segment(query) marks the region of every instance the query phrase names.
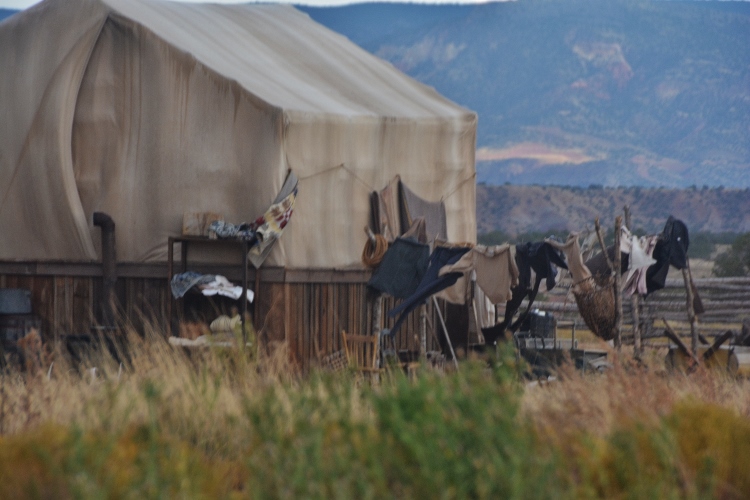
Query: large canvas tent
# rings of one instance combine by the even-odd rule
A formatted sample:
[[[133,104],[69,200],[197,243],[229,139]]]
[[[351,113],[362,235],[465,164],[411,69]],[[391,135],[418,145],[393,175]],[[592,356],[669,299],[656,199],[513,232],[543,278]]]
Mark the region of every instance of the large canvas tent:
[[[300,179],[294,217],[265,264],[290,269],[359,268],[370,208],[368,193],[381,189],[396,175],[417,195],[429,201],[444,200],[450,241],[476,241],[474,159],[476,116],[287,5],[218,5],[139,0],[47,0],[0,23],[0,141],[0,260],[99,261],[100,249],[91,214],[104,211],[116,221],[117,260],[128,262],[164,262],[167,254],[167,237],[180,234],[184,212],[218,212],[231,222],[250,221],[262,214],[277,194],[290,168]]]
[[[100,322],[113,289],[125,319],[136,326],[147,321],[174,325],[181,317],[172,313],[167,260],[170,237],[181,235],[184,213],[218,212],[229,223],[252,222],[277,198],[290,171],[299,179],[292,219],[260,268],[249,276],[256,294],[253,320],[267,343],[287,342],[291,357],[303,366],[341,348],[341,330],[364,333],[388,326],[388,317],[379,324],[366,284],[371,272],[360,262],[371,214],[371,192],[382,190],[398,176],[411,194],[445,206],[447,238],[455,242],[476,241],[475,164],[476,114],[453,103],[290,6],[173,3],[159,0],[46,0],[0,23],[0,162],[0,287],[29,288],[46,336],[85,332]],[[206,263],[201,271],[221,273],[233,280],[245,278],[233,255],[218,256],[214,246],[196,252]],[[115,234],[103,249],[104,232],[93,224],[94,213],[106,213],[115,221]],[[102,275],[113,266],[103,256],[117,254],[116,282]],[[414,335],[403,334],[401,347],[410,348]],[[418,317],[403,330],[418,329]],[[389,297],[382,310],[394,306]]]

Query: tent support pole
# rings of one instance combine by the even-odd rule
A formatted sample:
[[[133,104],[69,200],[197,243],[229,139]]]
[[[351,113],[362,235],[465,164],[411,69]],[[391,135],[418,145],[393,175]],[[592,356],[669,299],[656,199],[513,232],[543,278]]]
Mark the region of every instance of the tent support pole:
[[[433,295],[432,299],[442,326],[444,334],[450,350],[456,369],[458,369],[458,364],[454,350],[449,336],[447,330],[443,317],[436,299]]]
[[[382,304],[382,295],[378,293],[375,297],[373,301],[372,322],[372,335],[379,335],[381,330]]]
[[[427,323],[427,309],[426,304],[420,307],[420,354],[419,352],[420,359],[424,360],[426,359],[427,345],[426,335]]]

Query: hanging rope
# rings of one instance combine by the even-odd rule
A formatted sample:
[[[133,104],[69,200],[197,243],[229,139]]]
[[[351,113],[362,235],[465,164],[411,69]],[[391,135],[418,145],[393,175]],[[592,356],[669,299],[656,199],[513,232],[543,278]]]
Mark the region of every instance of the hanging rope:
[[[385,237],[379,234],[375,234],[374,239],[368,238],[365,244],[362,255],[362,263],[369,268],[375,268],[380,264],[388,248],[388,243]]]

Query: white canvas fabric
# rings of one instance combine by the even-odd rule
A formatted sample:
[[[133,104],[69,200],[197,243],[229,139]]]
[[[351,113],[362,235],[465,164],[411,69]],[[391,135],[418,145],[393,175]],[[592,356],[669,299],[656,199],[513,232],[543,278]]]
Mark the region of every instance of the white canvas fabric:
[[[369,216],[369,192],[382,189],[397,173],[421,199],[445,202],[449,241],[476,241],[474,158],[477,115],[447,100],[290,6],[186,4],[155,0],[47,0],[0,23],[0,67],[15,69],[0,74],[0,223],[0,260],[99,261],[99,230],[91,224],[94,211],[107,212],[115,221],[118,260],[135,262],[166,261],[168,236],[180,235],[184,212],[215,212],[230,222],[252,221],[265,212],[279,192],[290,169],[299,180],[294,216],[263,265],[293,268],[358,268]]]

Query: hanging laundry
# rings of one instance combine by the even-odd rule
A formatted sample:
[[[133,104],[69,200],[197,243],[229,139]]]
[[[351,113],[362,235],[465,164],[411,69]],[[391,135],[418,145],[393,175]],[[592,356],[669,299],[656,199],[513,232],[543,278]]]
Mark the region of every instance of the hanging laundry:
[[[281,236],[292,215],[294,209],[297,192],[297,187],[281,201],[270,206],[264,215],[258,218],[253,224],[258,243],[250,249],[248,256],[252,263],[256,268],[260,267],[270,251],[273,245]]]
[[[496,315],[495,310],[495,304],[477,284],[474,291],[474,300],[473,307],[475,308],[477,316],[477,321],[480,328],[488,328],[495,324]]]
[[[380,232],[390,244],[401,235],[401,228],[399,202],[399,190],[400,176],[396,175],[388,184],[384,189],[379,192],[379,214]]]
[[[510,244],[492,246],[476,245],[456,263],[445,267],[440,270],[441,275],[451,272],[460,272],[465,273],[474,269],[476,276],[476,282],[493,304],[503,303],[511,299],[512,295],[511,288],[519,284],[519,272]]]
[[[499,341],[508,341],[508,331],[506,327],[506,323],[504,320],[503,322],[487,327],[483,327],[481,330],[485,341],[485,345],[495,345]]]
[[[542,280],[546,280],[546,285],[548,292],[556,285],[557,266],[567,270],[567,265],[558,250],[547,242],[528,243],[516,245],[516,262],[519,272],[519,285],[512,288],[512,295],[511,300],[507,302],[503,325],[513,332],[518,328],[528,314],[537,294]],[[528,295],[529,301],[526,310],[516,321],[512,322],[513,317],[520,307],[522,302]],[[534,275],[534,283],[532,287],[532,271]]]
[[[273,203],[264,214],[251,223],[243,223],[236,225],[223,220],[213,221],[209,226],[209,232],[222,239],[233,239],[251,242],[248,258],[256,268],[260,267],[272,249],[274,244],[281,236],[293,213],[297,194],[298,179],[293,172],[289,171],[283,186]]]
[[[653,252],[653,256],[656,260],[655,264],[648,268],[646,281],[648,294],[664,288],[670,264],[679,270],[687,267],[687,253],[689,245],[689,238],[687,226],[680,220],[670,215],[660,236],[656,244]]]
[[[436,298],[458,305],[465,305],[470,298],[472,278],[474,274],[473,266],[463,271],[459,268],[453,272],[461,272],[461,275],[454,284],[440,291],[435,294]]]
[[[546,286],[548,291],[554,288],[556,282],[557,266],[567,270],[567,265],[560,253],[547,242],[543,241],[534,243],[529,242],[527,243],[516,245],[516,263],[519,270],[519,285],[527,289],[531,289],[531,271],[533,270],[536,276],[536,281],[546,280]]]
[[[648,294],[646,279],[648,268],[657,262],[652,256],[658,239],[658,235],[639,237],[633,235],[631,243],[631,256],[629,266],[628,275],[625,282],[624,291],[625,295],[632,295],[636,293],[643,295]]]
[[[611,269],[603,252],[600,252],[585,261],[585,265],[589,270],[593,276],[597,284],[601,285],[611,277]],[[630,241],[631,237],[630,232],[625,226],[622,226],[620,241],[621,261],[621,274],[625,274],[629,268],[630,248]],[[614,261],[615,251],[614,245],[607,246],[607,255],[610,261]]]
[[[471,256],[471,249],[460,260],[449,266],[444,266],[440,271],[440,275],[448,274],[446,272],[458,272],[462,273],[455,283],[437,293],[435,297],[444,300],[453,304],[462,305],[466,304],[470,297],[472,278],[474,274],[474,265]],[[434,244],[439,246],[453,248],[457,247],[462,248],[473,248],[473,246],[465,244],[461,245],[454,245],[447,242],[438,240]],[[448,267],[453,268],[451,271],[444,271]]]
[[[400,182],[400,196],[402,209],[401,214],[401,227],[405,230],[411,226],[414,220],[419,217],[423,217],[425,221],[425,226],[428,242],[432,242],[438,239],[443,240],[447,240],[447,219],[444,201],[430,202],[421,198],[417,195],[402,182]]]
[[[445,247],[437,246],[430,256],[426,272],[416,291],[388,313],[392,317],[399,316],[391,330],[391,334],[395,334],[408,315],[412,311],[432,295],[452,285],[462,276],[461,272],[450,273],[440,276],[439,272],[442,267],[456,262],[470,249],[466,247]]]
[[[386,252],[380,264],[375,270],[371,278],[368,282],[368,286],[397,298],[406,298],[413,294],[422,280],[427,269],[430,254],[428,245],[405,238],[397,238]]]
[[[580,247],[578,241],[578,233],[571,233],[568,238],[565,244],[549,239],[544,241],[558,250],[562,251],[566,258],[567,265],[573,280],[573,288],[584,288],[593,286],[591,282],[592,274],[588,267],[583,262]]]
[[[428,239],[426,229],[426,225],[424,217],[419,217],[414,219],[411,225],[407,231],[403,235],[404,238],[411,238],[421,243],[428,243]]]

